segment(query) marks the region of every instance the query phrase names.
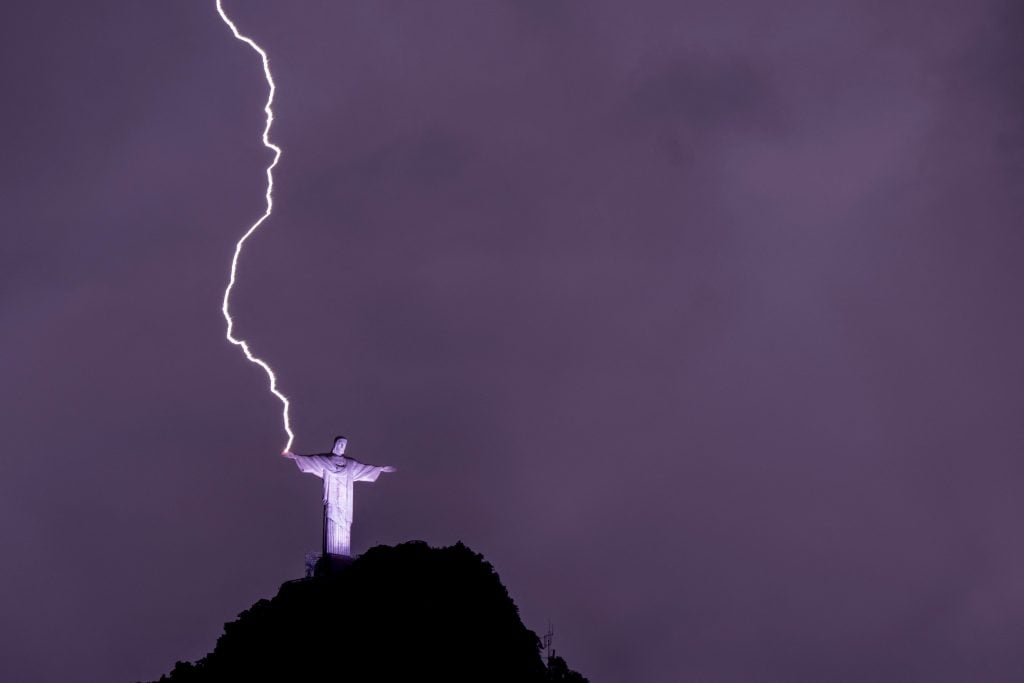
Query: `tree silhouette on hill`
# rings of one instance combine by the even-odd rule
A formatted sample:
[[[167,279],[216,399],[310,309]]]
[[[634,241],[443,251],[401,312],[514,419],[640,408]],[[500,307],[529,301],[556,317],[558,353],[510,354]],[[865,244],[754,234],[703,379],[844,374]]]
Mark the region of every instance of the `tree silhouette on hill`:
[[[544,663],[537,635],[522,624],[518,610],[490,563],[462,544],[436,549],[420,541],[372,548],[345,568],[324,576],[289,582],[271,600],[260,600],[227,625],[214,650],[194,664],[179,661],[161,683],[202,683],[236,681],[341,681],[350,682],[435,680],[449,682],[539,683],[544,682],[586,683],[586,678],[570,670],[562,658],[554,656]]]

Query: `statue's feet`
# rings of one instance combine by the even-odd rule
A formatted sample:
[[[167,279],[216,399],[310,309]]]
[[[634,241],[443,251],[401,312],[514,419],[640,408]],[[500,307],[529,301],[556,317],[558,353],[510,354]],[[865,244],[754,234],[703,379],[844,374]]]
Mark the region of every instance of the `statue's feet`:
[[[331,554],[325,554],[320,557],[314,568],[314,576],[323,576],[337,573],[343,570],[354,561],[353,557],[347,555]]]

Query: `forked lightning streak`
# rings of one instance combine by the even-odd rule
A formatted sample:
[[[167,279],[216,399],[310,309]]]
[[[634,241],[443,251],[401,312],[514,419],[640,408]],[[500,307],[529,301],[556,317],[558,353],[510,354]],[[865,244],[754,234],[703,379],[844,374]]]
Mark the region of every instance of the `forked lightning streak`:
[[[278,390],[276,375],[268,363],[253,354],[245,340],[235,338],[233,334],[234,322],[229,311],[229,303],[230,295],[236,281],[238,262],[244,244],[248,239],[272,213],[273,205],[273,170],[281,156],[282,150],[270,141],[269,135],[273,121],[273,111],[272,106],[275,93],[275,84],[270,70],[268,57],[265,51],[250,38],[241,34],[236,26],[223,9],[221,0],[216,0],[216,9],[221,18],[231,31],[236,39],[249,45],[261,58],[265,79],[268,85],[269,91],[265,106],[266,121],[262,136],[263,145],[274,152],[273,159],[266,169],[267,184],[265,196],[266,204],[265,212],[256,222],[252,224],[236,243],[231,263],[229,282],[224,292],[222,303],[222,313],[226,323],[226,339],[231,343],[240,347],[249,361],[261,367],[268,377],[270,392],[282,402],[282,416],[284,429],[288,438],[283,452],[290,451],[294,438],[290,423],[289,411],[290,407],[288,398]]]

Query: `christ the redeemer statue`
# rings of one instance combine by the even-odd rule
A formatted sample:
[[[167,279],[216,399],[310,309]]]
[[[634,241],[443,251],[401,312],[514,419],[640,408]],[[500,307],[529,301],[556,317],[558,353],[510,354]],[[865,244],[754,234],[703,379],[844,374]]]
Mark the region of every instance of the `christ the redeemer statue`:
[[[375,482],[381,472],[395,472],[396,468],[389,466],[377,466],[365,464],[343,455],[348,441],[343,437],[336,437],[332,453],[309,455],[299,455],[285,451],[284,456],[293,459],[302,472],[316,475],[324,480],[324,523],[323,552],[325,556],[350,556],[350,542],[353,513],[353,486],[355,482],[366,481]]]

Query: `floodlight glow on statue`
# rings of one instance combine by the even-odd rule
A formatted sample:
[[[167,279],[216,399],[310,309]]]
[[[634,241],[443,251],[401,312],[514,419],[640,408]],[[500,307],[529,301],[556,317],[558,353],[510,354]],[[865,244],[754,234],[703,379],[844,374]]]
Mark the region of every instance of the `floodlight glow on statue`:
[[[353,485],[357,482],[375,482],[381,473],[396,472],[395,467],[369,465],[344,455],[348,440],[340,436],[335,439],[332,453],[308,455],[299,455],[285,451],[284,456],[293,459],[302,472],[316,475],[324,480],[324,516],[323,553],[325,557],[338,556],[349,557],[351,553],[351,529],[353,517]]]

